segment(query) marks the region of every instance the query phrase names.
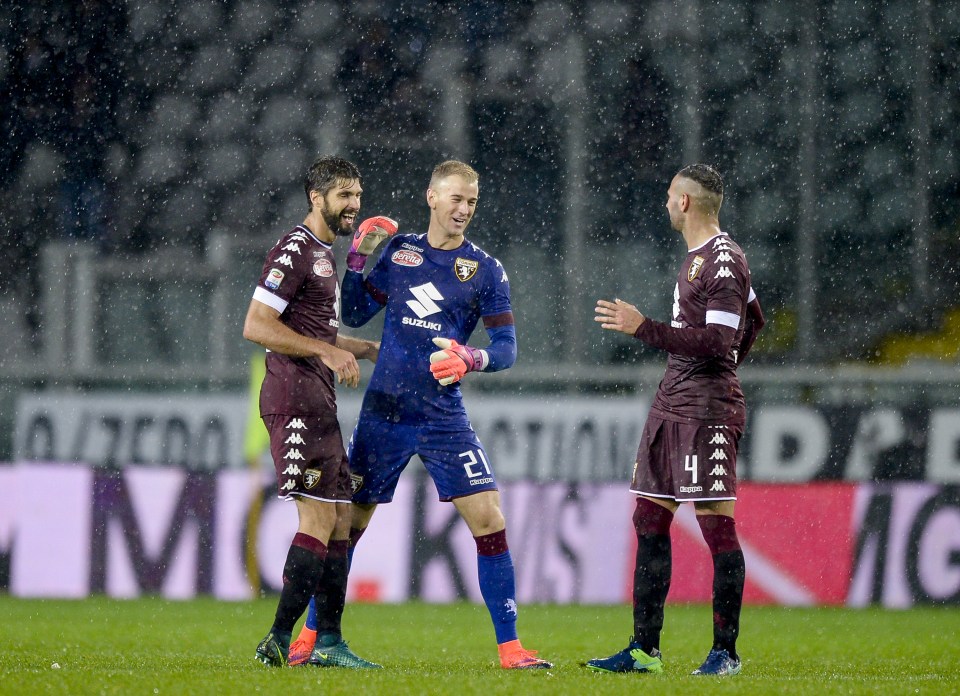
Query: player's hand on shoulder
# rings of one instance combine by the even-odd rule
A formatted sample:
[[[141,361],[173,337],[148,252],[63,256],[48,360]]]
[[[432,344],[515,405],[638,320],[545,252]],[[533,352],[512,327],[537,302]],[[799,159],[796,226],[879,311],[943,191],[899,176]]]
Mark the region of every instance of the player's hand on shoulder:
[[[640,326],[647,319],[635,306],[617,298],[613,302],[605,300],[598,300],[595,310],[595,322],[600,323],[601,328],[625,333],[632,336]]]

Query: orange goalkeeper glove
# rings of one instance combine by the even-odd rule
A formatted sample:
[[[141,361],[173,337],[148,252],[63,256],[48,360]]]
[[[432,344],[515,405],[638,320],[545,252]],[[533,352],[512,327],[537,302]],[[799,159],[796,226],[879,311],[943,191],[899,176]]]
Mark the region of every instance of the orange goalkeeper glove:
[[[482,350],[459,344],[456,340],[437,337],[433,339],[434,344],[441,349],[431,354],[430,359],[430,366],[431,372],[441,385],[447,386],[458,381],[468,372],[482,370],[486,366],[487,360]]]
[[[385,216],[375,216],[362,221],[354,236],[347,258],[347,265],[350,270],[362,272],[368,255],[372,253],[384,239],[397,233],[399,223]]]

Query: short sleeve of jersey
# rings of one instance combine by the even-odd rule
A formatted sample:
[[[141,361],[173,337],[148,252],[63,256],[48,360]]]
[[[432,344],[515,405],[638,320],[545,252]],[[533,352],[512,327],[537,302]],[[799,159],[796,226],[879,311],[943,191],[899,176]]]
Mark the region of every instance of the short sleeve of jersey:
[[[304,280],[311,271],[314,261],[306,251],[310,243],[304,232],[295,229],[280,240],[269,252],[254,294],[254,298],[282,313],[294,297]]]
[[[493,257],[489,257],[485,262],[486,268],[487,280],[480,296],[480,317],[488,317],[507,314],[511,313],[510,289],[508,277],[501,263]],[[512,319],[509,323],[513,324]]]
[[[706,323],[717,323],[737,328],[741,322],[750,286],[749,270],[744,256],[741,250],[724,235],[713,240],[704,265],[704,285],[706,300]]]

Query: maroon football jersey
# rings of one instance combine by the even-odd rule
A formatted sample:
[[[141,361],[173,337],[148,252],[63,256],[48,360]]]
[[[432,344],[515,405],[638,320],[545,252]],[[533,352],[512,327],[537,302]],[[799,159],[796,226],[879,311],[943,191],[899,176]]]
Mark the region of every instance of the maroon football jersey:
[[[674,293],[671,327],[678,329],[719,324],[735,329],[736,336],[728,353],[719,357],[692,357],[670,353],[664,375],[651,408],[652,412],[666,420],[712,424],[744,425],[746,416],[744,398],[736,371],[737,361],[736,351],[743,333],[750,285],[750,275],[747,261],[740,247],[726,234],[720,234],[694,250],[689,251],[679,271]]]
[[[296,332],[332,344],[336,344],[340,313],[340,290],[335,260],[330,246],[316,238],[306,226],[299,225],[279,241],[268,254],[253,298],[280,312],[280,321]],[[317,358],[297,358],[268,351],[266,358],[266,372],[260,395],[260,416],[276,414],[299,416],[328,414],[336,417],[335,374]]]

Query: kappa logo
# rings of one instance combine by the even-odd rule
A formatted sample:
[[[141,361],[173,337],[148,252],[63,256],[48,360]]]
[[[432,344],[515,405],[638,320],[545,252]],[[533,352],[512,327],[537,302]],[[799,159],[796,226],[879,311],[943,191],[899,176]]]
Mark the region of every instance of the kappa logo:
[[[303,479],[305,488],[309,490],[314,488],[319,484],[321,477],[321,471],[314,469],[308,469],[304,471]]]
[[[709,460],[720,460],[725,461],[727,460],[727,456],[724,450],[717,448],[709,458]]]
[[[711,487],[709,491],[716,492],[725,492],[726,489],[722,481],[716,480]]]
[[[296,486],[296,482],[292,479],[288,479],[280,488],[280,490],[288,490],[286,491],[293,490]]]
[[[298,244],[294,242],[291,242],[282,247],[281,251],[291,251],[300,254],[301,252],[300,248]]]
[[[714,476],[723,476],[727,474],[725,467],[720,464],[716,464],[713,469],[709,473],[709,475]]]
[[[289,254],[282,254],[276,261],[278,264],[287,266],[293,268],[293,263],[292,259]]]
[[[411,244],[406,242],[402,242],[400,246],[404,249],[410,250],[415,252],[419,252],[423,253],[424,249]]]
[[[330,260],[324,257],[317,260],[313,266],[313,273],[318,276],[327,278],[332,276],[334,273],[333,266]]]
[[[717,262],[726,262],[728,263],[733,261],[731,254],[726,251],[721,251],[714,260]]]
[[[699,272],[705,261],[704,257],[697,255],[692,261],[688,270],[687,279],[691,282],[695,279]]]
[[[708,444],[713,444],[717,445],[718,444],[722,445],[725,444],[729,444],[723,433],[718,432],[713,435],[713,437]]]
[[[402,249],[393,253],[391,257],[391,261],[398,265],[406,267],[417,267],[423,263],[423,259],[422,255],[416,252]]]
[[[279,287],[285,275],[281,270],[275,268],[270,270],[264,282],[265,286],[270,289],[275,290]]]
[[[281,473],[288,476],[295,476],[300,475],[301,471],[298,465],[291,463]]]
[[[283,459],[296,460],[304,461],[305,459],[301,452],[298,449],[292,448],[283,456]]]
[[[465,282],[471,279],[477,271],[479,266],[479,262],[475,260],[466,259],[459,257],[455,261],[455,271],[458,278],[461,282]]]
[[[286,426],[287,429],[301,429],[305,430],[306,426],[301,418],[293,418]]]
[[[731,278],[735,277],[734,273],[726,266],[721,266],[717,272],[714,278]]]
[[[730,238],[724,235],[721,235],[714,240],[713,246],[714,250],[722,247],[730,250]]]
[[[363,476],[355,474],[350,474],[351,483],[351,487],[352,493],[356,493],[362,489],[364,484],[364,480]]]
[[[284,444],[294,444],[299,445],[306,444],[300,433],[296,432],[290,435],[285,441]]]
[[[439,313],[441,309],[435,302],[444,299],[442,295],[432,283],[427,283],[409,289],[416,299],[406,301],[407,306],[421,319],[433,314]]]

